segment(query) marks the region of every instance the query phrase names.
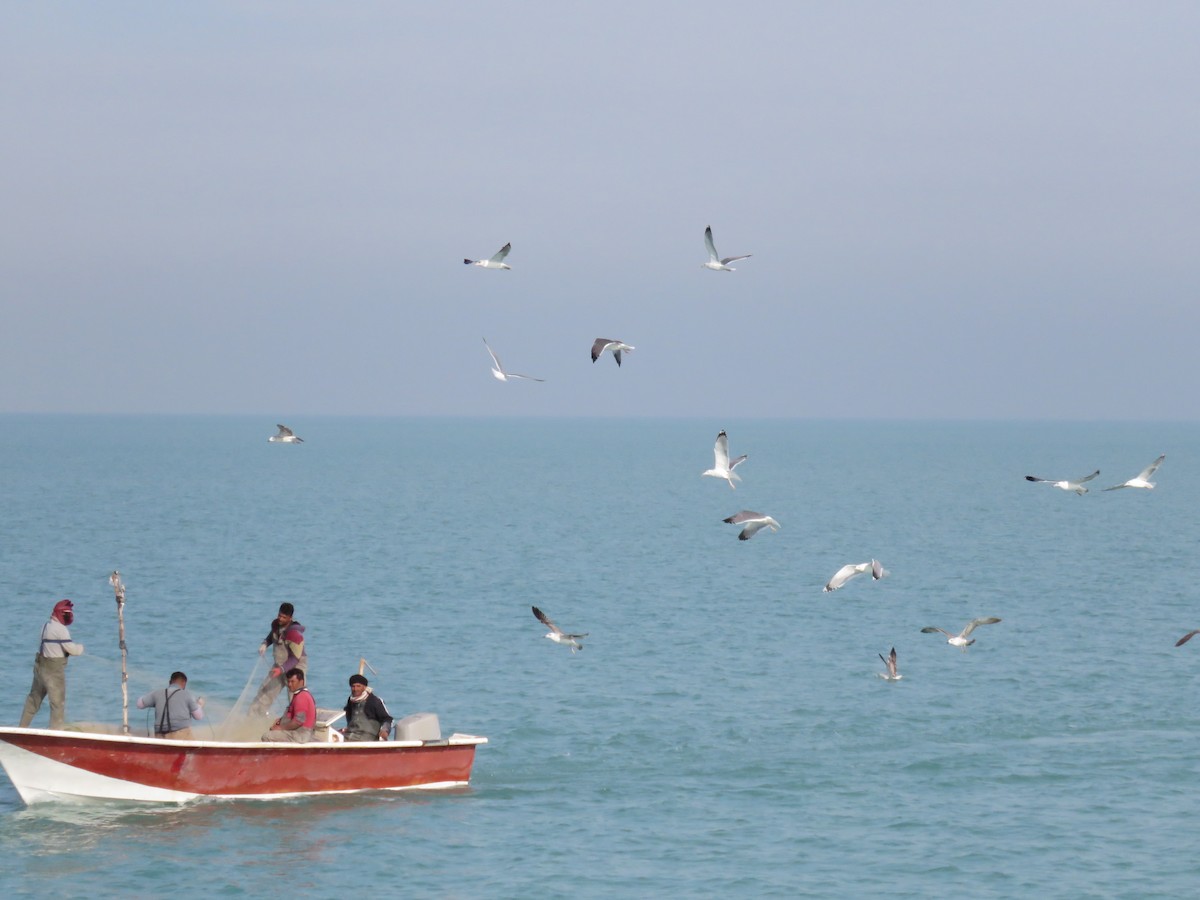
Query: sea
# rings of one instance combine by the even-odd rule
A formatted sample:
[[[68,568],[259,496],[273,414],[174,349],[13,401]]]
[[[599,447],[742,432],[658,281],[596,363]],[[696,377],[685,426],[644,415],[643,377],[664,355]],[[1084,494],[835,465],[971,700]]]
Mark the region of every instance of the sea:
[[[72,598],[83,655],[68,664],[68,720],[120,724],[123,716],[118,620],[109,573],[123,577],[130,727],[137,733],[149,724],[133,701],[183,669],[215,725],[263,674],[257,648],[282,600],[306,627],[311,688],[320,706],[341,707],[360,662],[395,716],[435,712],[444,731],[486,735],[467,789],[162,806],[104,803],[25,805],[0,775],[0,895],[11,896],[813,897],[1187,897],[1199,890],[1200,642],[1174,643],[1199,624],[1200,423],[293,417],[302,444],[268,443],[276,422],[258,417],[0,415],[0,722],[18,723],[40,630],[57,599]],[[724,428],[733,455],[748,454],[737,488],[701,475]],[[821,588],[841,565],[877,559],[891,572],[877,583],[867,574],[828,594]],[[547,640],[531,606],[586,637],[578,654]],[[749,508],[781,523],[745,542],[723,519]],[[996,616],[964,653],[924,626],[955,632],[975,618]],[[1163,453],[1155,490],[1101,490],[1132,477]],[[1083,496],[1024,478],[1075,478],[1102,470]],[[880,678],[894,646],[902,680]]]

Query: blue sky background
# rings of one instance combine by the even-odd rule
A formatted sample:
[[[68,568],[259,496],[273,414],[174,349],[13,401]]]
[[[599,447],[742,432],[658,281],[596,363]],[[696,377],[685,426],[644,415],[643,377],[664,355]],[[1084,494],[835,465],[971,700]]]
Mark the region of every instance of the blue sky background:
[[[1195,419],[1200,131],[1200,6],[1187,3],[773,3],[281,3],[9,3],[0,14],[0,194],[0,411],[252,413],[298,425],[305,414],[579,415],[1111,419]],[[733,274],[704,271],[703,227],[712,224],[721,254],[753,253]],[[546,384],[494,382],[480,337],[486,336],[509,368],[547,378]],[[608,358],[593,366],[587,352],[598,335],[638,346],[620,371]],[[463,267],[462,258],[488,256],[511,240],[510,272]]]

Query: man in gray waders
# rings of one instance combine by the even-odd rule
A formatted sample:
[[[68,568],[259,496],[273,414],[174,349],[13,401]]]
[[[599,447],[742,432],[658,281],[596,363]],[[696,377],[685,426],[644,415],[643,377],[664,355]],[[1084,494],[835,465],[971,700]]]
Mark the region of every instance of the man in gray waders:
[[[368,685],[368,681],[361,673],[349,677],[350,694],[345,707],[347,726],[341,730],[347,741],[386,741],[393,724],[393,720],[384,703],[372,690]]]
[[[25,703],[19,726],[28,727],[40,708],[45,697],[49,695],[50,715],[49,729],[62,730],[65,723],[65,701],[66,693],[65,670],[68,657],[82,655],[84,651],[83,645],[72,641],[68,628],[73,622],[73,602],[64,598],[54,606],[51,618],[42,628],[40,646],[34,662],[32,686]]]

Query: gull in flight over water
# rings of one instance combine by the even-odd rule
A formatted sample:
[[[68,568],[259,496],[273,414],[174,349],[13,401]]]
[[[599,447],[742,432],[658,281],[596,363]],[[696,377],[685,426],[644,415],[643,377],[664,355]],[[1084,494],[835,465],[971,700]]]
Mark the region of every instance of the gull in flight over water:
[[[484,338],[483,341],[493,362],[492,374],[499,381],[506,382],[510,379],[522,379],[540,382],[544,382],[544,379],[512,372],[507,372],[503,367],[498,357]]]
[[[1108,491],[1126,488],[1154,489],[1155,483],[1149,480],[1165,459],[1165,454],[1160,456],[1151,464],[1138,475],[1121,484],[1106,488],[1103,490]]]
[[[736,467],[747,459],[748,455],[744,454],[731,461],[728,452],[728,439],[726,433],[723,429],[717,436],[714,447],[714,467],[702,472],[702,477],[709,476],[726,479],[731,489],[735,489],[734,480],[741,481],[740,477],[733,471]]]
[[[823,592],[831,592],[839,589],[854,577],[867,572],[871,572],[873,580],[877,581],[891,573],[885,569],[879,561],[873,559],[869,561],[857,564],[847,564],[840,568],[823,588]]]
[[[1177,647],[1181,646],[1193,638],[1196,634],[1200,634],[1200,630],[1193,630],[1186,634],[1177,641],[1175,645]]]
[[[1001,622],[1001,618],[991,617],[988,618],[978,618],[971,621],[960,633],[956,635],[935,626],[929,626],[921,629],[922,633],[931,633],[940,632],[948,637],[947,643],[960,648],[965,652],[970,645],[975,643],[975,639],[968,638],[977,626],[988,625]]]
[[[597,338],[594,342],[591,349],[591,359],[594,364],[602,354],[607,351],[611,351],[618,366],[621,366],[622,356],[622,352],[632,352],[636,348],[621,341],[604,338]]]
[[[745,526],[738,536],[739,541],[747,541],[763,528],[768,527],[773,531],[779,530],[780,526],[778,522],[771,517],[754,511],[742,510],[736,514],[721,520],[726,523]]]
[[[1046,483],[1065,491],[1073,491],[1081,496],[1089,491],[1083,484],[1092,480],[1101,473],[1098,469],[1088,475],[1074,480],[1065,479],[1059,480],[1046,479],[1029,475],[1025,476],[1026,481],[1041,483]]]
[[[551,630],[544,637],[564,646],[569,646],[573,655],[578,650],[584,649],[580,639],[588,636],[587,633],[577,634],[564,633],[547,615],[536,606],[532,606],[532,611],[536,618]]]
[[[277,424],[278,433],[269,437],[268,441],[273,442],[294,443],[303,442],[303,439],[295,435],[292,429],[282,424]]]
[[[489,259],[485,260],[478,260],[464,259],[464,264],[485,268],[511,270],[511,266],[507,265],[504,260],[511,250],[511,243],[506,243],[500,250]]]
[[[728,263],[748,258],[753,254],[720,258],[719,257],[714,244],[711,226],[705,228],[704,238],[709,255],[709,260],[701,265],[708,269],[716,271],[735,271]]]
[[[881,653],[878,657],[885,663],[887,670],[887,674],[879,673],[879,677],[889,681],[897,681],[904,677],[897,672],[897,655],[894,646],[890,652],[889,656],[885,658]]]

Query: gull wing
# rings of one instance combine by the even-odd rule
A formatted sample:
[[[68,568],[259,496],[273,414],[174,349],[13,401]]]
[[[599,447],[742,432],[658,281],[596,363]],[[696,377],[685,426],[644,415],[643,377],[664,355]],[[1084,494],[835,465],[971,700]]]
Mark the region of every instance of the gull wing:
[[[561,635],[562,633],[561,629],[543,612],[537,606],[532,606],[531,608],[535,617],[554,632]]]
[[[731,262],[749,258],[753,255],[751,254],[745,254],[747,255],[734,256],[723,258],[720,261],[722,265],[727,265]]]
[[[714,447],[715,468],[719,470],[723,470],[727,471],[731,469],[729,462],[728,447],[728,439],[725,431],[723,429],[717,436]]]
[[[1175,645],[1176,647],[1181,646],[1189,641],[1193,637],[1200,632],[1200,630],[1193,630],[1188,633],[1182,637],[1177,641]]]
[[[885,569],[879,561],[872,559],[871,562],[871,570],[873,580],[879,580],[890,574],[889,570]]]
[[[501,263],[509,253],[511,249],[511,243],[506,243],[496,254],[491,257],[489,261],[495,263]]]
[[[495,368],[504,374],[509,374],[504,372],[503,367],[498,357],[484,338],[483,341],[487,350],[493,361]]]
[[[714,244],[711,226],[705,228],[704,236],[706,247],[710,257],[710,261],[715,262],[719,261],[718,255]]]
[[[880,654],[880,659],[884,662],[887,667],[889,675],[894,680],[897,675],[897,655],[894,646],[890,652],[889,656],[886,658]]]
[[[725,523],[738,525],[757,520],[765,520],[767,517],[760,513],[747,510],[743,510],[735,514],[722,520]]]
[[[543,382],[546,380],[544,379],[517,373],[507,372],[509,373],[504,373],[510,378],[517,378],[539,382]]]
[[[1031,482],[1048,483],[1052,483],[1051,480],[1043,478],[1030,475],[1025,476],[1026,480]]]
[[[603,352],[611,345],[616,342],[610,339],[602,338],[597,338],[594,342],[591,349],[591,358],[594,363]]]
[[[1077,479],[1074,483],[1082,484],[1092,480],[1100,474],[1100,470],[1097,470],[1088,475]]]
[[[1138,478],[1144,481],[1149,479],[1159,467],[1165,459],[1165,454],[1159,456],[1156,460],[1140,473]]]
[[[969,636],[977,626],[999,623],[1001,619],[993,617],[975,619],[968,623],[959,636],[964,638]]]
[[[945,630],[935,626],[928,626],[921,629],[921,633],[932,633],[939,632],[949,637],[954,637],[951,633]]]
[[[282,424],[277,424],[278,436],[283,437],[294,436],[294,432],[288,427]]]
[[[733,468],[734,469],[748,458],[748,454],[744,454],[729,462],[729,469],[732,475]]]

